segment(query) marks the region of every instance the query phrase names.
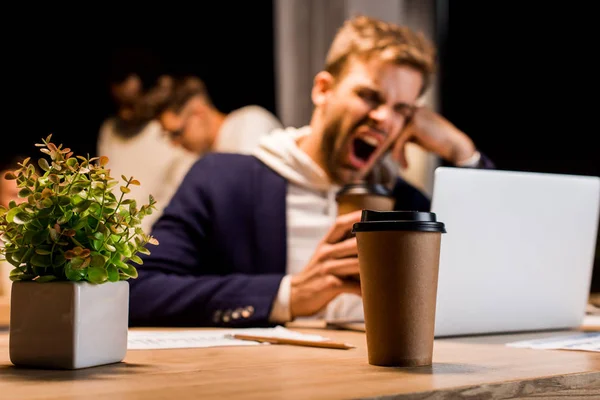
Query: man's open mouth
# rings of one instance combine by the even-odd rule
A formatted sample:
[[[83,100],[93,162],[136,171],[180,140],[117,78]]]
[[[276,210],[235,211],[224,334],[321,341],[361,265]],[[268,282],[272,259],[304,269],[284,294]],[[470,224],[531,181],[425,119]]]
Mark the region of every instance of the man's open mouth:
[[[374,136],[370,135],[363,135],[352,140],[352,148],[350,154],[350,161],[352,165],[356,168],[361,168],[366,165],[381,143],[383,139],[380,140]]]

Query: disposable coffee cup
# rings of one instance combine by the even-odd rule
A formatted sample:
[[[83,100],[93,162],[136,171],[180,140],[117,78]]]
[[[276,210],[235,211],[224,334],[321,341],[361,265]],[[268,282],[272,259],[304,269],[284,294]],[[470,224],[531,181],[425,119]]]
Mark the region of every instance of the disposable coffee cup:
[[[353,229],[357,239],[360,274],[369,363],[378,366],[409,367],[432,365],[436,305],[441,235],[446,232],[444,223],[438,221],[435,213],[411,211],[384,211],[364,210],[360,222],[354,224]]]
[[[338,215],[346,214],[358,210],[371,209],[369,210],[389,211],[393,210],[395,201],[390,190],[383,185],[378,184],[356,183],[352,183],[342,187],[336,195],[336,201],[338,205]]]

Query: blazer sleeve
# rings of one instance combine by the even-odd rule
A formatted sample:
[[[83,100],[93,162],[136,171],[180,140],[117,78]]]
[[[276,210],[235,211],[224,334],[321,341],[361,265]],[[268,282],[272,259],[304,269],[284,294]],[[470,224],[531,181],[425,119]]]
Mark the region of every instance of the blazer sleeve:
[[[152,234],[159,242],[158,246],[148,245],[149,255],[140,255],[144,264],[136,266],[139,277],[130,280],[130,326],[223,326],[227,327],[268,326],[270,312],[284,274],[246,274],[237,272],[232,266],[222,265],[214,266],[215,243],[211,243],[211,231],[214,223],[211,210],[215,204],[206,193],[217,178],[210,160],[202,159],[192,167],[161,217],[153,227]],[[221,207],[230,207],[222,203]]]

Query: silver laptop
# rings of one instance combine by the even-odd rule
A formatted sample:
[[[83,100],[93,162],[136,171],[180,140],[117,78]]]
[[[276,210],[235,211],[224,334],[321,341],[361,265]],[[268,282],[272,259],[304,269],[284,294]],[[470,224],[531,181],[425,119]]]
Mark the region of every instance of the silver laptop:
[[[525,172],[438,167],[435,172],[432,210],[440,221],[445,223],[447,233],[442,235],[435,329],[435,337],[557,329],[577,327],[582,323],[589,294],[595,252],[600,209],[600,177],[594,177]],[[364,330],[364,322],[359,321],[327,321],[330,327]]]
[[[509,171],[469,169],[440,167],[435,170],[432,210],[446,226],[447,232],[442,238],[436,315],[435,336],[441,336],[554,329],[576,327],[582,323],[589,294],[596,244],[600,207],[600,177]]]

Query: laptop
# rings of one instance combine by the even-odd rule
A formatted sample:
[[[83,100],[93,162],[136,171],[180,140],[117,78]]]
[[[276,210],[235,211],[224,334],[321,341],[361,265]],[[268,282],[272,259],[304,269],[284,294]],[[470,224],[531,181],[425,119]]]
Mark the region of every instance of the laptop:
[[[589,295],[598,229],[600,208],[600,177],[512,171],[438,167],[435,171],[431,209],[446,226],[447,233],[442,235],[435,328],[436,337],[559,329],[578,327],[582,323]],[[333,326],[364,330],[364,323],[339,321],[328,324]]]

